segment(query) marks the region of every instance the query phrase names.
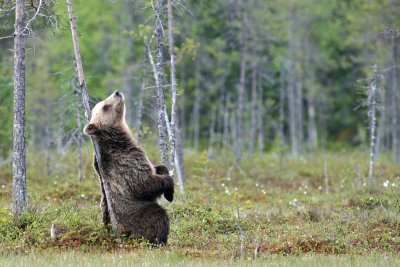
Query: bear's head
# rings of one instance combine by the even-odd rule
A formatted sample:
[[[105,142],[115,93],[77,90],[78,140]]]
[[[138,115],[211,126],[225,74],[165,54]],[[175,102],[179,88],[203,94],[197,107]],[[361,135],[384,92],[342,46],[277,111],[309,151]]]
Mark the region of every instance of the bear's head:
[[[109,129],[122,127],[123,128],[127,128],[125,120],[125,107],[124,98],[123,94],[118,91],[117,90],[106,99],[96,104],[92,110],[92,115],[88,124],[84,127],[83,131],[86,135],[91,136],[96,136]]]

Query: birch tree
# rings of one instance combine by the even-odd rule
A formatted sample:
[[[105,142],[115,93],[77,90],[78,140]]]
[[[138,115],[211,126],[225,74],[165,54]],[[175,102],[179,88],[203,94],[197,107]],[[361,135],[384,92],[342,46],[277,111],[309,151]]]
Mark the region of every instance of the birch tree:
[[[164,47],[163,40],[164,35],[163,33],[162,18],[161,13],[163,6],[163,0],[157,0],[156,5],[152,4],[154,12],[155,18],[155,28],[154,35],[156,38],[157,43],[156,46],[156,61],[154,65],[154,73],[156,84],[156,92],[157,120],[159,136],[159,142],[161,158],[162,164],[168,168],[169,167],[168,152],[168,140],[167,125],[168,121],[165,120],[165,109],[166,111],[165,102],[164,86],[163,65],[163,51]],[[149,46],[148,52],[152,62],[153,60],[151,55],[151,51]]]
[[[27,195],[26,176],[26,154],[25,105],[25,40],[26,34],[25,30],[26,24],[26,19],[25,0],[16,0],[15,7],[15,21],[14,44],[14,106],[13,143],[13,178],[12,209],[13,212],[18,218],[26,208]]]
[[[375,160],[375,156],[376,134],[376,108],[377,104],[376,101],[376,97],[378,89],[378,70],[376,64],[373,68],[373,76],[368,87],[368,115],[369,119],[370,137],[370,150],[369,173],[369,181],[371,189],[373,185],[373,171]]]
[[[178,177],[181,193],[184,193],[183,185],[182,168],[183,164],[179,161],[183,158],[177,156],[176,149],[176,139],[180,138],[179,133],[177,130],[178,126],[177,122],[178,118],[177,110],[177,88],[175,72],[175,62],[174,45],[173,22],[173,16],[172,5],[171,0],[168,0],[167,6],[168,14],[168,39],[169,43],[170,63],[170,69],[171,91],[171,118],[169,139],[170,141],[170,176],[174,177],[175,166],[177,169]],[[177,148],[182,149],[182,145]],[[179,153],[183,153],[182,151]]]

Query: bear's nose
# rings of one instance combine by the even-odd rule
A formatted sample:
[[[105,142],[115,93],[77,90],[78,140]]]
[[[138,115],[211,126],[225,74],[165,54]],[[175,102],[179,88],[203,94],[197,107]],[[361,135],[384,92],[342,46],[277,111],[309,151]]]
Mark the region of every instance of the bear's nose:
[[[117,96],[120,96],[122,94],[118,91],[118,90],[114,92],[116,93],[113,93]]]

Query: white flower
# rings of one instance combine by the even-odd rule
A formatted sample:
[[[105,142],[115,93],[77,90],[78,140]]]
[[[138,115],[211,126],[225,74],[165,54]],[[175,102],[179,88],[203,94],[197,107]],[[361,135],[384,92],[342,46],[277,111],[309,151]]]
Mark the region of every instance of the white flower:
[[[5,187],[4,183],[1,187],[2,188],[4,189]]]
[[[289,205],[294,206],[296,207],[298,203],[298,200],[295,198],[289,202]]]
[[[387,179],[383,184],[384,187],[388,187],[389,183],[389,182]]]
[[[322,186],[320,186],[319,185],[318,190],[322,190]]]
[[[224,187],[225,187],[225,183],[222,183],[221,186]]]

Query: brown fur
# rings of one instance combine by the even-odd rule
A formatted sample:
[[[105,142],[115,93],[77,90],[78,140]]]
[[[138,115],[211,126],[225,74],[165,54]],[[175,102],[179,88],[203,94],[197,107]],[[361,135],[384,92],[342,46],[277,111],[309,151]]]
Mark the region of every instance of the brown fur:
[[[85,126],[84,133],[96,139],[99,144],[103,170],[110,184],[111,201],[115,214],[118,230],[122,233],[145,239],[152,243],[166,244],[169,232],[169,219],[165,210],[157,202],[157,198],[163,194],[167,200],[173,201],[174,186],[172,178],[169,176],[167,168],[163,166],[154,167],[148,159],[145,153],[136,143],[125,121],[125,106],[122,94],[117,91],[105,100],[97,104],[93,109],[93,113],[89,124]],[[101,205],[104,224],[109,224],[110,220],[103,186],[101,182],[102,196]],[[98,164],[94,158],[94,167],[99,176]]]

